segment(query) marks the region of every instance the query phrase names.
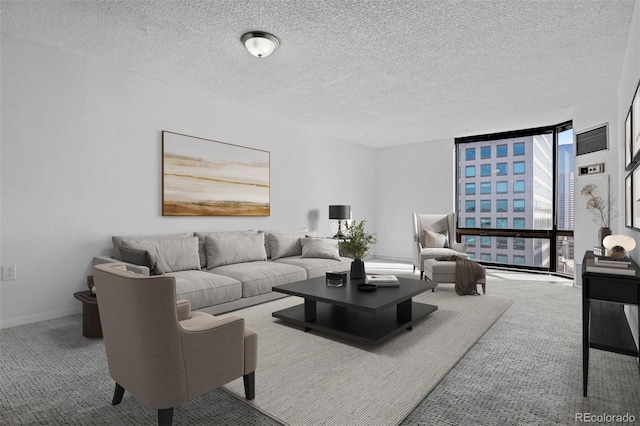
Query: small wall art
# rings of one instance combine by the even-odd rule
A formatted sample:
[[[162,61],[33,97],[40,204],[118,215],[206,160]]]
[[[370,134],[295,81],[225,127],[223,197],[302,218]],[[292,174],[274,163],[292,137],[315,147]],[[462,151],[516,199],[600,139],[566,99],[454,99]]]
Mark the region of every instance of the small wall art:
[[[632,221],[632,227],[636,229],[640,229],[640,167],[636,167],[632,173],[632,180],[631,184],[632,194],[632,208],[631,206],[633,220]]]
[[[640,161],[640,82],[636,89],[636,91],[632,102],[630,114],[631,114],[631,118],[630,122],[631,126],[630,132],[632,136],[632,140],[631,140],[633,156],[632,161]]]
[[[270,216],[270,152],[167,131],[162,131],[163,156],[162,169],[162,216]]]
[[[625,179],[625,226],[631,228],[633,227],[633,193],[632,174],[630,173]]]
[[[625,148],[625,170],[629,171],[637,164],[633,161],[632,130],[632,108],[630,108],[625,121]]]

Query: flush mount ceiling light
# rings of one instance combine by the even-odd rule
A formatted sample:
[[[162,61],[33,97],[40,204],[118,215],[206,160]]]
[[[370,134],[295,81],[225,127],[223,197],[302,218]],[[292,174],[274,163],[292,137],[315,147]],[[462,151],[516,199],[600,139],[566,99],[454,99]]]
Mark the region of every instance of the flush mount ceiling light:
[[[244,34],[241,38],[242,43],[243,43],[248,51],[253,55],[259,58],[263,58],[269,56],[279,45],[279,41],[277,37],[269,33],[257,31],[253,31]]]

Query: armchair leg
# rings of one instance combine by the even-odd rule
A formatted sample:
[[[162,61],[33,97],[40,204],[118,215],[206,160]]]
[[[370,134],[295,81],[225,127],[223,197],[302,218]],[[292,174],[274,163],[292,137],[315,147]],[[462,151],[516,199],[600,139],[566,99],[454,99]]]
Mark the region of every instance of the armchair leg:
[[[248,374],[244,375],[243,374],[243,379],[245,392],[245,396],[247,400],[253,400],[255,397],[255,371]]]
[[[416,268],[414,264],[413,269],[413,273],[415,273]]]
[[[424,271],[421,271],[420,274],[420,279],[422,280],[424,276]]]
[[[174,408],[168,408],[166,409],[158,409],[158,426],[170,426],[172,425],[173,413]]]
[[[122,400],[124,393],[125,389],[120,385],[116,382],[115,387],[115,389],[112,401],[112,405],[116,405],[120,403]]]

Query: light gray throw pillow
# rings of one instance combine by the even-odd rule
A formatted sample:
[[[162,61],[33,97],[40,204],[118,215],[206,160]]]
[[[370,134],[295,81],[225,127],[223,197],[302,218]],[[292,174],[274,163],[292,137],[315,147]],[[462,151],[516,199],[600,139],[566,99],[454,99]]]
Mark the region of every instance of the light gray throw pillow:
[[[430,231],[431,230],[423,229],[425,242],[424,246],[428,248],[449,248],[448,239],[446,233],[438,233]]]
[[[339,241],[334,239],[322,238],[301,238],[302,252],[301,258],[322,258],[340,260],[338,245]]]
[[[253,261],[263,261],[267,260],[265,245],[264,233],[258,233],[249,235],[221,235],[213,236],[207,235],[205,238],[205,248],[207,259],[207,268],[210,269],[220,266]]]
[[[295,231],[291,232],[271,232],[266,235],[267,241],[272,261],[283,257],[296,256],[300,256],[302,253],[302,248],[300,239],[306,237],[306,231]]]
[[[198,237],[199,249],[200,265],[202,269],[207,268],[206,256],[205,239],[207,235],[211,236],[230,235],[250,235],[258,233],[254,230],[249,230],[247,231],[226,231],[204,232],[195,232],[194,235]]]
[[[187,270],[200,270],[200,265],[198,251],[198,241],[197,237],[188,237],[190,238],[171,239],[161,240],[157,239],[151,240],[128,240],[123,242],[124,246],[148,251],[151,256],[156,262],[156,269],[162,274]]]
[[[112,236],[113,249],[114,249],[113,257],[119,260],[123,260],[120,252],[120,248],[125,241],[138,240],[159,240],[178,239],[190,237],[193,235],[190,233],[183,233],[181,234],[177,234],[154,236]]]
[[[162,273],[156,266],[157,261],[147,250],[139,249],[134,248],[125,246],[120,247],[121,260],[125,262],[148,267],[151,275],[161,275]]]

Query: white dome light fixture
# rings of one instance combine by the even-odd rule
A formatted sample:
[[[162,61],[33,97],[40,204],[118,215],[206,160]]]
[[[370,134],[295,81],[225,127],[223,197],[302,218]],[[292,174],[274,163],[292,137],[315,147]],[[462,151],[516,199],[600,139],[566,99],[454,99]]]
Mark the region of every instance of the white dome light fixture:
[[[277,37],[269,33],[258,31],[252,31],[244,34],[241,38],[242,43],[251,54],[259,58],[263,58],[269,56],[279,45],[279,41]]]

